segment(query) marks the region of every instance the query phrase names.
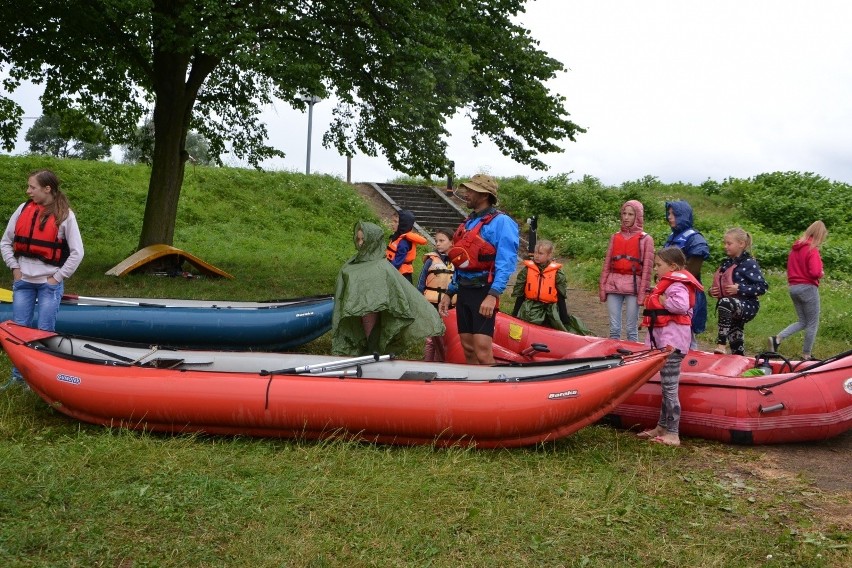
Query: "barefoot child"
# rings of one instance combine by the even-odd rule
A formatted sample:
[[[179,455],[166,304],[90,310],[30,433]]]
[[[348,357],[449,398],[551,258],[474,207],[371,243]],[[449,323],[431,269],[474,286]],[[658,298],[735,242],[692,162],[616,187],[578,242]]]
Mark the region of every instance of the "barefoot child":
[[[756,316],[760,308],[758,296],[767,292],[768,286],[757,262],[749,253],[752,243],[751,236],[742,228],[733,228],[726,232],[724,238],[724,246],[727,257],[714,274],[710,295],[717,299],[718,325],[717,345],[713,353],[726,354],[726,342],[730,345],[731,353],[744,355],[744,325]]]
[[[561,265],[553,260],[554,244],[548,240],[539,240],[536,244],[532,260],[524,261],[525,267],[520,270],[513,288],[512,296],[517,298],[512,314],[525,321],[564,331],[568,331],[563,322],[568,316],[566,304],[567,280]]]
[[[442,296],[446,294],[451,281],[454,268],[448,257],[447,253],[452,245],[452,233],[444,229],[437,229],[434,234],[435,250],[424,255],[424,261],[417,288],[421,291],[429,302],[437,309]],[[424,356],[424,361],[445,361],[445,350],[442,336],[426,337]]]
[[[658,282],[656,286],[646,298],[642,327],[648,328],[645,344],[656,349],[671,346],[676,349],[668,358],[661,372],[662,400],[660,416],[657,427],[637,434],[641,438],[647,438],[654,442],[675,446],[680,445],[679,434],[679,424],[681,408],[678,393],[678,387],[681,363],[690,346],[691,338],[691,318],[697,295],[703,288],[693,275],[685,269],[686,259],[681,249],[677,247],[667,247],[658,251],[654,258],[654,269]]]

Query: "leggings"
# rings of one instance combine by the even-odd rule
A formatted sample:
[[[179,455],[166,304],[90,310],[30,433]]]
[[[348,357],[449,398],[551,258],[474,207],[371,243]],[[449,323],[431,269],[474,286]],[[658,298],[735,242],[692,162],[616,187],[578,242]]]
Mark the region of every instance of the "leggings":
[[[732,354],[744,355],[744,325],[756,315],[757,311],[753,306],[736,297],[726,297],[719,300],[717,307],[718,317],[718,331],[717,344],[722,345],[729,344]]]
[[[680,369],[684,354],[679,351],[676,351],[669,355],[664,366],[660,372],[662,392],[662,400],[660,416],[658,425],[664,428],[667,432],[677,434],[679,431],[679,424],[681,412],[681,407],[678,394]]]

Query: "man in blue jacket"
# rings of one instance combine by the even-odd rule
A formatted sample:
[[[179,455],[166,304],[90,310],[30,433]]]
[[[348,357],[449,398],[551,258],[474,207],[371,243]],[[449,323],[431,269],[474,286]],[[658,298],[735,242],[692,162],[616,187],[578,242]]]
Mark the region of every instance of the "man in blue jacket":
[[[516,268],[519,243],[519,231],[517,223],[510,217],[496,209],[498,184],[492,176],[478,174],[459,186],[465,190],[464,197],[467,205],[473,211],[457,230],[449,254],[450,260],[456,268],[447,294],[443,296],[439,304],[439,314],[447,316],[450,303],[450,295],[457,295],[456,312],[458,330],[467,364],[494,364],[492,347],[496,313],[499,308],[499,300]]]
[[[693,227],[693,210],[687,201],[672,201],[665,204],[668,221],[672,231],[664,246],[676,246],[682,250],[686,258],[686,269],[701,283],[701,270],[704,260],[708,259],[710,255],[709,245],[703,235]],[[705,331],[707,316],[707,300],[704,292],[698,292],[693,310],[692,323],[692,338],[691,349],[697,349],[696,335]]]

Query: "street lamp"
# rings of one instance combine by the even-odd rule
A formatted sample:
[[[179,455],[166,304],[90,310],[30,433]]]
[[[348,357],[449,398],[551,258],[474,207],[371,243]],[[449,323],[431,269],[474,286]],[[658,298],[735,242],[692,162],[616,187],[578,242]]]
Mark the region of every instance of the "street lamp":
[[[306,161],[306,175],[310,175],[311,142],[313,106],[322,100],[320,97],[314,95],[304,94],[300,94],[297,99],[308,104],[309,111],[308,116],[307,144]]]

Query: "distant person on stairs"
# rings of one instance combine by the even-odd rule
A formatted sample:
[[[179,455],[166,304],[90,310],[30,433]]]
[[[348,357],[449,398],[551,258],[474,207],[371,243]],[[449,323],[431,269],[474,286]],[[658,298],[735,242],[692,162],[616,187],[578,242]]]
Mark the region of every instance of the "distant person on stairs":
[[[60,189],[60,181],[54,172],[45,169],[32,172],[28,178],[27,192],[28,200],[19,206],[10,218],[0,244],[3,260],[12,272],[13,280],[13,322],[30,327],[38,304],[37,329],[54,331],[58,312],[64,289],[64,281],[73,275],[83,259],[84,251],[82,239],[75,215],[66,196]],[[24,381],[19,371],[13,367],[9,385]]]
[[[496,315],[499,308],[499,300],[516,268],[519,243],[519,231],[517,223],[510,217],[496,209],[498,185],[493,177],[477,173],[470,181],[460,184],[467,206],[473,211],[455,232],[449,256],[456,269],[448,292],[457,295],[456,315],[459,336],[468,364],[494,364],[492,347]],[[439,303],[439,311],[442,316],[447,316],[450,305],[450,296],[444,296]]]
[[[414,230],[415,216],[410,210],[400,210],[392,216],[391,224],[393,232],[386,250],[386,258],[409,282],[413,283],[413,261],[417,258],[417,245],[424,245],[429,241]]]

